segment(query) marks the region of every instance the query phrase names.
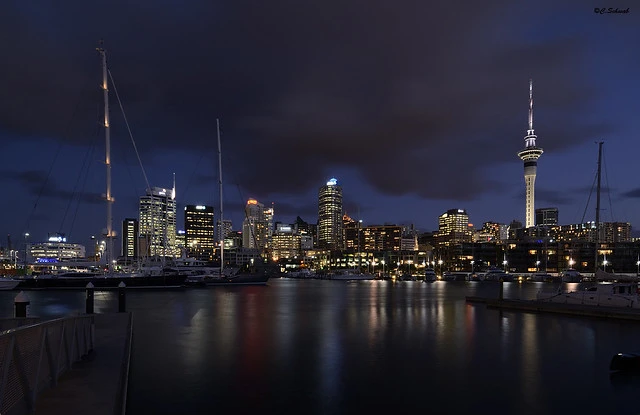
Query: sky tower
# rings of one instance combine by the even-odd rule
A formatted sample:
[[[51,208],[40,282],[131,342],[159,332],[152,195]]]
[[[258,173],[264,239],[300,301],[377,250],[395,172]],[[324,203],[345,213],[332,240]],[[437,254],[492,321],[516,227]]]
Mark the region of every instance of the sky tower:
[[[527,134],[524,138],[525,142],[525,148],[518,153],[518,157],[524,162],[524,174],[526,190],[526,229],[535,226],[535,182],[537,170],[537,160],[543,153],[543,149],[536,146],[536,136],[533,127],[533,106],[532,81],[530,78],[529,93],[529,113]]]

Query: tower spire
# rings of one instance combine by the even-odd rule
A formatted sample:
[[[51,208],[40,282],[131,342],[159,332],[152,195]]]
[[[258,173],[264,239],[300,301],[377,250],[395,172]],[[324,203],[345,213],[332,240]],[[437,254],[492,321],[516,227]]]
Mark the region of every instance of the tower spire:
[[[518,153],[518,156],[524,163],[525,190],[526,196],[525,210],[526,222],[526,229],[535,226],[535,182],[537,171],[537,161],[543,153],[543,149],[536,145],[536,136],[533,129],[533,108],[532,79],[529,80],[529,108],[528,127],[527,134],[524,138],[525,144],[525,148]]]
[[[533,129],[533,104],[532,83],[532,79],[530,79],[529,86],[529,114],[528,123],[529,129],[528,127],[528,132],[529,136],[534,134]]]

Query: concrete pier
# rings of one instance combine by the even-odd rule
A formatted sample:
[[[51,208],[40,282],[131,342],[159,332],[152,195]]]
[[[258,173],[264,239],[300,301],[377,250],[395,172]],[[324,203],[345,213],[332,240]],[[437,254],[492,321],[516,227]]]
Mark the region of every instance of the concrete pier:
[[[532,300],[517,300],[474,297],[466,297],[466,302],[473,303],[486,304],[487,308],[515,311],[535,312],[539,312],[588,317],[629,320],[640,321],[640,309],[636,308],[615,307],[575,304],[571,304],[547,302]]]
[[[98,415],[125,414],[133,320],[131,313],[111,313],[109,314],[95,314],[95,331],[94,350],[60,377],[56,386],[48,389],[38,396],[35,406],[35,415],[87,414]]]

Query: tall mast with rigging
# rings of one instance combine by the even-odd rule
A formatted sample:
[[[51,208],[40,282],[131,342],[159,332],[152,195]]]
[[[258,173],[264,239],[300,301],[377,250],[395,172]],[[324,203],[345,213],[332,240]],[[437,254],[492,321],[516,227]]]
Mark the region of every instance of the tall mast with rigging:
[[[220,128],[219,119],[216,119],[218,150],[219,179],[219,201],[220,217],[219,222],[220,224],[218,229],[219,233],[220,251],[220,276],[223,276],[224,262],[224,238],[223,209],[223,202],[222,169],[221,145],[220,134]]]
[[[113,254],[113,228],[112,209],[113,199],[111,193],[111,167],[110,134],[109,109],[108,82],[108,72],[106,56],[106,51],[102,46],[103,42],[100,40],[100,45],[96,50],[100,53],[102,64],[102,85],[104,101],[104,119],[105,141],[105,155],[106,177],[106,192],[105,196],[107,207],[107,219],[105,235],[107,239],[107,248],[106,259],[109,272],[113,271],[111,258]]]
[[[602,151],[603,141],[598,142],[599,147],[597,169],[597,182],[596,205],[595,228],[595,253],[594,272],[598,270],[598,259],[599,255],[598,254],[600,242],[600,207],[601,185],[601,165]]]

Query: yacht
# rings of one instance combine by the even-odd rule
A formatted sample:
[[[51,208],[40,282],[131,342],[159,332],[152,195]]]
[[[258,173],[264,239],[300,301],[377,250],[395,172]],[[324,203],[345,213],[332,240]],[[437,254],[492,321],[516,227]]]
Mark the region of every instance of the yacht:
[[[424,282],[435,282],[437,279],[435,271],[433,268],[427,268],[425,271],[425,277]]]
[[[576,270],[572,268],[569,268],[563,273],[561,278],[562,282],[573,283],[577,283],[582,282],[582,275]]]
[[[17,287],[20,281],[9,278],[4,277],[0,277],[0,290],[12,290]]]
[[[329,279],[334,280],[341,280],[345,281],[354,280],[374,280],[374,275],[367,273],[362,273],[352,270],[338,270],[329,275]]]
[[[512,282],[514,278],[513,274],[509,274],[503,270],[496,268],[489,268],[484,275],[484,281],[495,281]]]
[[[601,283],[574,291],[563,291],[559,289],[555,291],[539,291],[537,297],[537,301],[569,304],[576,304],[598,306],[625,307],[626,308],[640,308],[640,300],[638,283],[634,282],[620,282],[616,283]]]

